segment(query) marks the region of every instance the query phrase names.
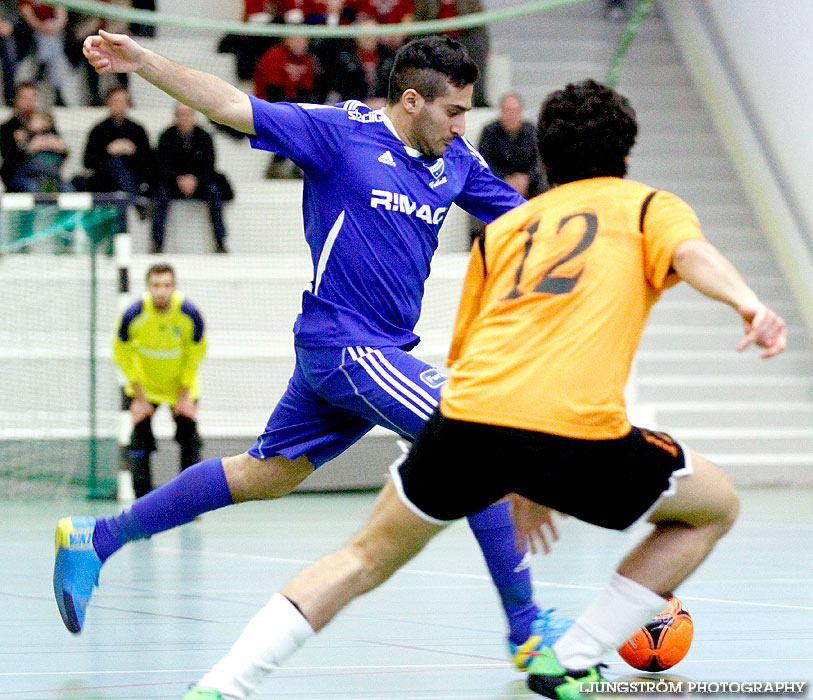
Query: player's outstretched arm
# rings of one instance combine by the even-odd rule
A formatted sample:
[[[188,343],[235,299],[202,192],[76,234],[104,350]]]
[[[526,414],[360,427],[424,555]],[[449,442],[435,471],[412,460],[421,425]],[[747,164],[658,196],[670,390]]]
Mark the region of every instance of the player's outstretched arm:
[[[753,343],[764,349],[761,358],[774,357],[786,348],[787,336],[786,325],[782,317],[761,302],[755,293],[747,284],[730,261],[708,242],[700,240],[688,240],[678,245],[673,255],[672,266],[680,277],[704,294],[732,306],[744,320],[745,335],[736,348],[741,351]]]
[[[174,98],[200,112],[215,122],[227,125],[244,133],[254,135],[253,112],[248,95],[216,76],[180,65],[140,45],[127,35],[115,34],[100,30],[98,34],[86,38],[83,47],[84,56],[99,74],[134,72]]]

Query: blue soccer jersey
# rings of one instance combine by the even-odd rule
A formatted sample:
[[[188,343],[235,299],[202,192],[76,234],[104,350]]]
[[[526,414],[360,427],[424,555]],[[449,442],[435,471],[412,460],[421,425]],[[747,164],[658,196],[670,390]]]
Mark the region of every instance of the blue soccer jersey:
[[[251,97],[256,136],[250,138],[253,147],[278,153],[288,157],[304,171],[303,214],[306,240],[310,248],[314,271],[311,288],[303,293],[302,310],[294,326],[295,342],[302,347],[366,345],[412,347],[420,340],[413,330],[419,317],[425,282],[438,241],[438,232],[453,202],[487,223],[526,201],[514,190],[494,175],[476,149],[465,138],[455,138],[441,158],[426,157],[402,143],[386,115],[354,100],[334,106],[267,102]]]

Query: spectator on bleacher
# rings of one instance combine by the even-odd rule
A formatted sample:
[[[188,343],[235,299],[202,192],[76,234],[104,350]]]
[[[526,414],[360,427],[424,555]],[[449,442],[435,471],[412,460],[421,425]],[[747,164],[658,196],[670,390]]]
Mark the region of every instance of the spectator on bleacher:
[[[90,106],[100,106],[104,103],[101,96],[100,87],[100,77],[93,68],[89,66],[82,54],[82,45],[86,37],[97,33],[100,28],[108,32],[121,33],[126,32],[127,24],[122,21],[111,20],[94,16],[73,14],[69,18],[69,29],[67,34],[66,53],[73,66],[81,69],[85,74],[85,84],[88,92],[87,101]],[[110,77],[115,80],[115,84],[126,88],[128,84],[128,76],[116,75]],[[130,0],[100,0],[115,5],[125,7],[130,7]]]
[[[147,37],[153,37],[155,34],[155,26],[147,24],[134,23],[130,25],[130,32],[136,36]],[[156,4],[155,0],[132,0],[132,7],[135,9],[151,11],[156,11]]]
[[[140,497],[152,490],[150,455],[157,448],[150,420],[161,403],[169,404],[176,425],[175,440],[180,446],[180,471],[199,461],[202,442],[198,434],[196,420],[199,389],[196,373],[207,349],[203,318],[197,308],[176,289],[174,269],[165,263],[150,266],[146,276],[148,292],[127,308],[117,322],[117,330],[113,345],[113,357],[126,379],[125,392],[127,396],[133,427],[127,455],[136,497]]]
[[[2,161],[0,168],[0,175],[7,191],[12,191],[11,184],[17,170],[25,155],[24,147],[28,137],[25,123],[33,112],[39,108],[39,92],[35,83],[24,82],[17,85],[13,100],[13,114],[11,118],[0,126],[0,154]]]
[[[248,22],[260,22],[267,23],[272,21],[276,14],[276,3],[272,0],[244,0],[244,12],[243,21]]]
[[[4,103],[8,106],[12,106],[14,98],[17,57],[17,44],[15,34],[15,30],[18,25],[19,17],[18,0],[0,0],[0,66],[3,76],[3,93]]]
[[[283,101],[312,102],[316,68],[313,57],[308,53],[309,41],[307,36],[288,36],[264,53],[255,68],[254,79],[255,95],[270,102]]]
[[[482,132],[478,148],[494,173],[510,185],[527,199],[540,193],[541,189],[539,160],[535,142],[535,131],[532,123],[524,119],[522,98],[515,93],[508,93],[501,100],[499,118],[485,126]]]
[[[109,192],[120,191],[143,196],[148,195],[154,172],[154,159],[148,136],[143,127],[127,117],[131,105],[128,91],[122,87],[115,87],[108,92],[106,101],[109,117],[95,125],[89,133],[84,154],[84,167],[91,172],[74,180],[78,189],[91,192]]]
[[[371,18],[380,24],[395,24],[405,22],[412,22],[415,18],[415,12],[416,8],[414,0],[357,0],[355,8],[358,16],[366,16]]]
[[[170,199],[199,199],[205,201],[209,211],[217,253],[226,253],[226,233],[223,217],[223,203],[233,197],[229,183],[224,176],[215,170],[215,154],[213,141],[210,135],[195,123],[195,111],[179,102],[175,109],[175,124],[167,129],[160,137],[156,153],[158,164],[156,194],[153,201],[154,208],[152,234],[153,244],[152,253],[160,253],[163,247],[166,221]]]
[[[68,64],[64,49],[67,12],[64,6],[53,7],[34,0],[19,0],[20,15],[33,34],[34,57],[37,69],[37,80],[46,73],[54,93],[54,103],[58,106],[66,106],[64,88]]]
[[[335,99],[329,101],[342,101],[350,99],[361,100],[375,109],[383,107],[387,98],[389,75],[393,65],[395,52],[375,36],[357,36],[351,45],[339,53],[336,63],[336,71],[333,82],[332,92]],[[359,26],[376,26],[378,22],[368,17],[361,17],[355,24]]]
[[[465,29],[446,32],[446,34],[463,44],[468,53],[478,66],[479,76],[475,83],[472,103],[474,107],[489,107],[486,90],[486,79],[488,56],[490,47],[488,28],[484,25]],[[416,0],[415,19],[421,21],[450,18],[483,11],[482,0]]]
[[[523,102],[517,93],[508,93],[500,100],[500,118],[484,126],[478,146],[479,151],[495,174],[510,185],[527,199],[535,196],[542,191],[542,180],[534,126],[523,118]],[[484,227],[479,220],[470,219],[470,231],[472,238],[482,234]]]
[[[309,43],[309,52],[315,59],[315,75],[312,101],[319,103],[327,103],[329,94],[333,90],[337,76],[338,68],[337,57],[352,44],[352,40],[337,38],[320,37],[311,39]],[[352,24],[357,16],[353,0],[308,0],[304,6],[305,23],[311,25],[322,25],[332,27]]]
[[[367,17],[371,18],[380,24],[391,24],[408,23],[415,20],[415,0],[353,0],[356,12],[356,19]],[[396,35],[386,34],[379,40],[394,52],[405,42],[406,35]]]
[[[235,55],[237,77],[241,80],[252,80],[255,68],[260,57],[272,46],[278,42],[277,37],[270,37],[234,34],[228,34],[221,39],[217,49],[219,53],[231,53]],[[279,13],[278,3],[273,0],[245,0],[243,21],[262,24],[284,22]]]
[[[47,112],[36,110],[28,116],[24,123],[25,134],[20,145],[24,153],[23,157],[11,179],[10,190],[16,192],[29,192],[34,193],[49,192],[72,191],[73,187],[63,179],[61,169],[68,156],[68,149],[64,140],[57,131],[53,117]]]
[[[312,56],[308,53],[309,41],[307,36],[287,36],[278,44],[272,47],[262,56],[255,69],[254,84],[256,97],[272,102],[284,101],[291,102],[313,102],[316,71],[316,64]],[[291,161],[275,153],[266,174],[269,179],[281,179],[298,177],[300,172]]]

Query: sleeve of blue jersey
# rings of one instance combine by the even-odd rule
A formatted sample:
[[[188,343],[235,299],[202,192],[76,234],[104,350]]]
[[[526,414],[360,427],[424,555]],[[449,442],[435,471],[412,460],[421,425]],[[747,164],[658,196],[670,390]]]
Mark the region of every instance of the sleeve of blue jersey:
[[[489,223],[508,211],[522,204],[526,201],[520,194],[493,173],[481,155],[466,139],[462,139],[470,157],[470,166],[465,186],[454,202],[469,213],[485,222]]]
[[[327,110],[338,111],[331,107],[319,105],[306,105],[284,102],[271,103],[250,95],[253,112],[255,136],[248,137],[253,148],[278,153],[290,159],[305,171],[310,173],[329,172],[340,143],[340,135],[337,131],[337,125]]]

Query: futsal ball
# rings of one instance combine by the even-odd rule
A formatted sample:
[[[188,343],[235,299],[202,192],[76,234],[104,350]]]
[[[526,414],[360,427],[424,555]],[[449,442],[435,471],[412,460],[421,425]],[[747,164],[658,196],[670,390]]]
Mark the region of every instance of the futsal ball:
[[[629,664],[636,669],[653,672],[665,671],[683,659],[690,648],[693,636],[693,623],[690,615],[677,597],[672,597],[663,613],[653,618],[651,622],[637,630],[630,639],[618,649],[619,654]]]

